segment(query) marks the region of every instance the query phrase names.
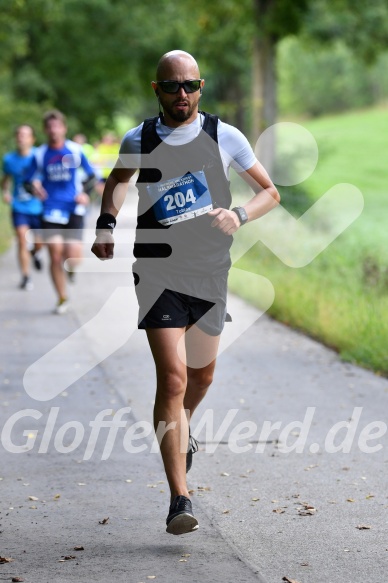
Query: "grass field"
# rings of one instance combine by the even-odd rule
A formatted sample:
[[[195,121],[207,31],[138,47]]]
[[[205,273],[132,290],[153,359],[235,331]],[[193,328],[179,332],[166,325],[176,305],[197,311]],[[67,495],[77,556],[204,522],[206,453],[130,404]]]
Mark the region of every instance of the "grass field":
[[[314,173],[302,185],[301,193],[296,193],[297,204],[293,204],[292,195],[284,189],[284,206],[296,216],[301,214],[329,189],[338,183],[352,183],[363,193],[364,207],[361,216],[312,262],[301,268],[288,267],[261,243],[257,243],[235,266],[266,276],[274,285],[276,298],[268,314],[309,334],[337,350],[345,360],[360,364],[384,375],[388,374],[388,187],[387,183],[388,121],[388,108],[381,108],[301,122],[315,137],[319,150],[319,159]],[[231,277],[231,288],[250,301],[259,305],[259,294],[244,284],[243,277]],[[319,228],[324,232],[337,217],[327,216]],[[311,240],[320,233],[311,232]]]
[[[9,247],[12,235],[12,232],[10,220],[10,211],[9,206],[4,203],[1,198],[0,203],[0,254],[2,253]]]

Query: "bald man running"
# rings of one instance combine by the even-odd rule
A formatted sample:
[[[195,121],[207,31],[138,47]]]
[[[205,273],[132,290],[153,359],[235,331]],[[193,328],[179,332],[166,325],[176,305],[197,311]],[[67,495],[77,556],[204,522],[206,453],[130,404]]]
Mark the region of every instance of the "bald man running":
[[[91,251],[101,260],[113,258],[114,241],[112,235],[119,209],[118,194],[140,166],[137,186],[139,194],[138,215],[134,253],[136,259],[133,268],[139,305],[139,328],[145,329],[155,364],[157,381],[154,415],[154,423],[171,495],[166,532],[177,535],[198,530],[198,521],[194,516],[186,481],[196,443],[189,435],[189,424],[195,410],[204,397],[213,378],[220,335],[227,315],[226,306],[227,278],[231,263],[229,250],[232,243],[232,235],[247,222],[262,216],[276,206],[281,198],[266,172],[257,160],[246,138],[235,128],[220,121],[216,116],[198,110],[204,82],[194,57],[184,51],[176,50],[163,55],[157,67],[156,78],[151,84],[159,103],[160,116],[148,119],[125,135],[121,145],[119,161],[107,180],[102,199],[101,214],[97,222],[96,239]],[[229,170],[232,166],[251,186],[255,194],[244,206],[230,209]]]

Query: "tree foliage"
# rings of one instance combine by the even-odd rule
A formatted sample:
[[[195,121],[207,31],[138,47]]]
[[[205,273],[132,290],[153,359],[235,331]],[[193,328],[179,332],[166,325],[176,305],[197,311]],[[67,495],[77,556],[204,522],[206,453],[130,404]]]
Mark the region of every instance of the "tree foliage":
[[[203,98],[203,106],[220,114],[224,119],[246,131],[252,118],[252,57],[258,40],[267,39],[276,46],[281,39],[293,34],[303,34],[309,43],[333,43],[340,39],[358,56],[368,60],[375,59],[388,40],[388,8],[386,0],[375,0],[367,4],[361,0],[223,0],[210,3],[206,0],[186,0],[183,4],[170,0],[72,0],[0,0],[0,127],[7,132],[12,123],[28,121],[35,123],[44,109],[55,106],[63,110],[70,118],[70,125],[75,130],[81,129],[91,136],[112,125],[113,116],[124,111],[137,120],[158,110],[150,85],[158,59],[166,51],[178,48],[192,52],[198,59],[206,84]],[[269,93],[276,94],[275,86]]]

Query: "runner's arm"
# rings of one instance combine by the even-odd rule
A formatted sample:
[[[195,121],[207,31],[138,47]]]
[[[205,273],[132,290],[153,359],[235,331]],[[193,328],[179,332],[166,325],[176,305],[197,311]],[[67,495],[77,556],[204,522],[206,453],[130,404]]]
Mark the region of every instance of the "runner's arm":
[[[249,185],[255,193],[255,196],[242,206],[248,214],[248,222],[256,219],[264,215],[277,206],[280,202],[280,195],[263,166],[257,161],[251,168],[239,174]]]
[[[11,189],[11,176],[7,174],[4,174],[1,181],[1,186],[3,197],[4,202],[8,204],[10,204],[12,200],[12,197],[10,189]]]
[[[252,167],[238,174],[250,185],[255,193],[253,197],[243,205],[248,217],[248,222],[256,219],[264,215],[278,205],[280,201],[280,195],[262,165],[257,161]],[[215,217],[211,225],[221,230],[224,234],[231,235],[240,227],[240,222],[238,216],[234,211],[221,208],[211,210],[208,214]]]
[[[124,168],[120,160],[118,160],[115,167],[111,172],[106,181],[102,197],[101,210],[100,216],[105,215],[110,215],[116,218],[124,200],[128,188],[128,184],[131,178],[135,173],[137,169],[132,169]],[[96,239],[91,250],[100,260],[112,259],[114,250],[114,241],[111,230],[107,227],[106,229],[98,229]]]

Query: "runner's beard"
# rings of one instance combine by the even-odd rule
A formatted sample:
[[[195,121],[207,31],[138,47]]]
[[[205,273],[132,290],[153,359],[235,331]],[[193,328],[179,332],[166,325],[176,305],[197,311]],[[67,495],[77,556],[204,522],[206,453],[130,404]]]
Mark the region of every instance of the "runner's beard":
[[[192,114],[193,114],[197,107],[199,102],[199,98],[190,105],[189,101],[181,100],[177,100],[173,104],[165,105],[161,98],[160,101],[162,106],[165,113],[169,115],[172,120],[179,122],[183,122],[190,118]],[[188,105],[187,109],[183,111],[173,109],[175,104],[182,101],[185,101]]]

